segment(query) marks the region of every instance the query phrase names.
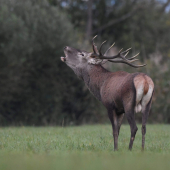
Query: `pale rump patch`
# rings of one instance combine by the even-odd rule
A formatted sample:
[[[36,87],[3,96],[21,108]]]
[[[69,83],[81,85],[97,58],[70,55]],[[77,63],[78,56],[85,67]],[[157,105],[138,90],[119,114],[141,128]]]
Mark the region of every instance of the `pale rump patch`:
[[[146,106],[149,102],[152,96],[153,91],[154,87],[154,85],[152,81],[148,76],[140,74],[141,75],[137,75],[134,79],[134,83],[136,91],[136,102],[135,111],[136,113],[140,112],[144,109],[145,109]]]
[[[152,79],[147,76],[145,76],[147,83],[148,81],[149,88],[148,92],[143,96],[142,103],[142,108],[145,107],[146,107],[146,106],[149,102],[152,96],[154,87],[153,81],[151,80]]]
[[[144,94],[144,90],[145,80],[142,75],[139,75],[134,78],[134,83],[136,90],[136,104],[137,106],[140,102]]]

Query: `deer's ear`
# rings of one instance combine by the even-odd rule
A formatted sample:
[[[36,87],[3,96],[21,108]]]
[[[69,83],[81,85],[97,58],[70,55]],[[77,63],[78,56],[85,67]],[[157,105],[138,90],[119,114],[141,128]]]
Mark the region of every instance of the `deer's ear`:
[[[96,58],[96,56],[92,54],[90,57],[91,58]]]
[[[97,58],[95,54],[94,53],[90,53],[89,58]]]

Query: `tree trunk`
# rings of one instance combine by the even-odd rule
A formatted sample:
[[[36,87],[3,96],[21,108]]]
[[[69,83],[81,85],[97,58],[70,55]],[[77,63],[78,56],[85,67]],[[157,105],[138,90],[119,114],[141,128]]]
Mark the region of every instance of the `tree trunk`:
[[[89,0],[87,3],[88,7],[87,14],[87,24],[86,35],[86,39],[89,40],[90,40],[92,33],[92,24],[93,20],[92,9],[93,0]]]

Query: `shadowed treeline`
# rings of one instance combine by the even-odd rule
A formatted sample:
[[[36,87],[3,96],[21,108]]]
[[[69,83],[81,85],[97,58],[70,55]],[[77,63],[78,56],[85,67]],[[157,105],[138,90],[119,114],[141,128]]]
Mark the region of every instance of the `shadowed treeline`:
[[[121,70],[132,72],[137,72],[142,71],[152,77],[155,84],[155,92],[152,109],[149,119],[150,122],[159,122],[170,123],[170,37],[170,14],[169,9],[170,1],[142,0],[94,0],[85,1],[75,0],[48,0],[0,0],[0,125],[64,125],[88,123],[101,123],[109,121],[105,110],[101,105],[88,91],[84,85],[65,64],[60,61],[60,56],[63,55],[63,47],[67,45],[91,51],[90,41],[93,36],[99,34],[95,44],[99,45],[101,41],[107,39],[106,47],[115,42],[117,43],[110,53],[115,53],[121,48],[133,48],[131,55],[140,52],[139,60],[148,65],[144,68],[140,69],[136,69],[120,64],[105,64],[105,67],[112,71]],[[140,121],[140,114],[136,116]]]

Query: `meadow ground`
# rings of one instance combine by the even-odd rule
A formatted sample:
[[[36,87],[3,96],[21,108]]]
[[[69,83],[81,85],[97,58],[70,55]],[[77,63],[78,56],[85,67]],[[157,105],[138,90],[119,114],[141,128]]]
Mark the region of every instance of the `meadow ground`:
[[[141,153],[141,125],[137,125],[139,129],[137,133],[132,151],[128,151],[128,147],[130,136],[130,127],[127,125],[122,125],[119,138],[119,150],[116,152],[113,151],[113,141],[111,125],[87,125],[89,126],[67,127],[64,128],[60,127],[20,127],[0,128],[0,170],[46,170],[60,169],[81,170],[103,170],[112,169],[116,170],[120,169],[129,170],[159,170],[170,169],[170,125],[147,125],[146,141],[145,146],[145,151]]]

